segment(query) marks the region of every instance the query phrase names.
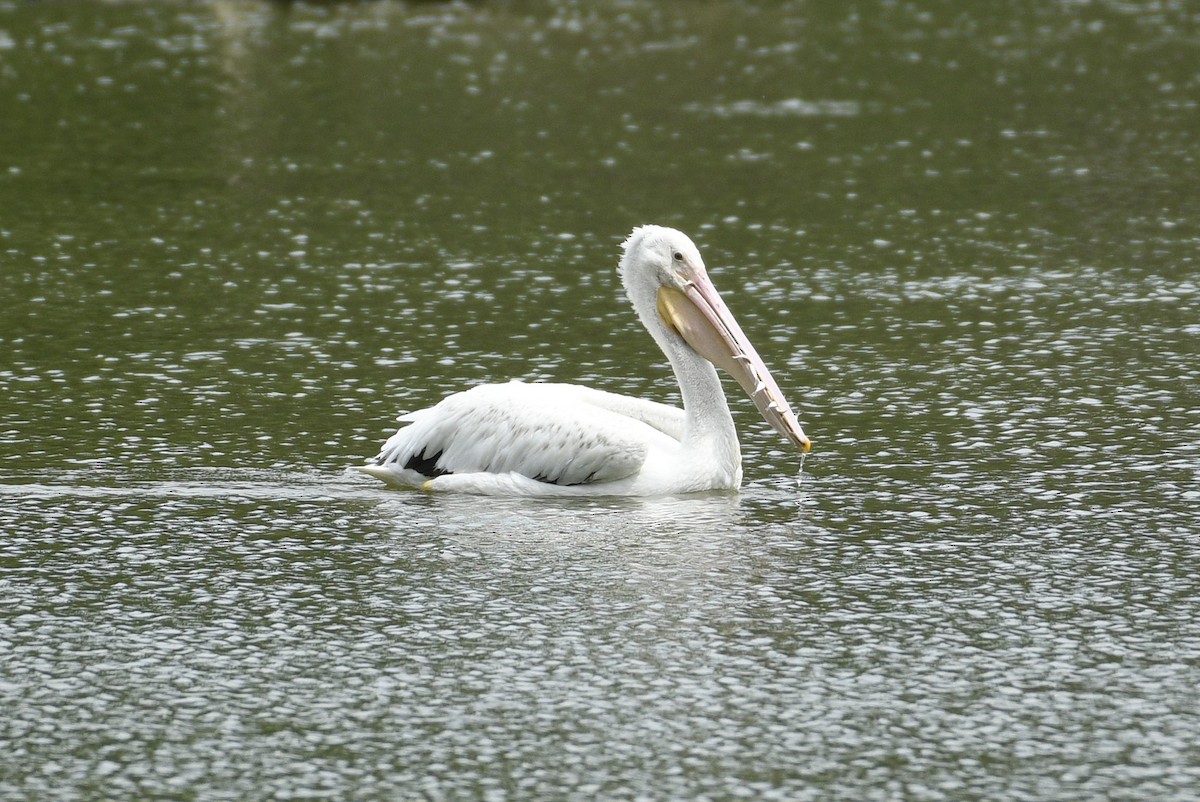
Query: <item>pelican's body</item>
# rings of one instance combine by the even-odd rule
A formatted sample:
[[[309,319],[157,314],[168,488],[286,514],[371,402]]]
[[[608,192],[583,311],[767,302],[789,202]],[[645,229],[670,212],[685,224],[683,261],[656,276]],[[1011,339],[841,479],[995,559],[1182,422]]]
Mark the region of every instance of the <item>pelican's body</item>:
[[[372,464],[357,468],[390,484],[433,491],[454,491],[501,495],[614,495],[647,496],[738,488],[742,473],[738,438],[714,362],[736,378],[774,428],[806,452],[810,444],[773,379],[708,279],[700,254],[687,236],[669,228],[646,226],[635,229],[625,244],[619,270],[633,308],[671,363],[682,392],[683,409],[575,385],[517,382],[483,385],[450,396],[434,406],[400,417],[406,425],[388,440]]]

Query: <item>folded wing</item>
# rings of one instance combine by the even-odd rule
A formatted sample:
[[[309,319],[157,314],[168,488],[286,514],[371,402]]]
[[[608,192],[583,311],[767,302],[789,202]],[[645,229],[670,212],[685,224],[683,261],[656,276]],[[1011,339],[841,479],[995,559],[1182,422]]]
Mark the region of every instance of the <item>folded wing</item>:
[[[620,396],[568,385],[511,383],[481,386],[448,397],[435,406],[401,417],[407,424],[385,443],[370,472],[388,469],[402,481],[408,478],[412,483],[450,473],[457,474],[481,473],[498,474],[513,472],[540,481],[563,486],[616,481],[639,472],[651,447],[678,443],[666,430],[682,426],[682,411],[645,401],[634,410],[621,410]]]

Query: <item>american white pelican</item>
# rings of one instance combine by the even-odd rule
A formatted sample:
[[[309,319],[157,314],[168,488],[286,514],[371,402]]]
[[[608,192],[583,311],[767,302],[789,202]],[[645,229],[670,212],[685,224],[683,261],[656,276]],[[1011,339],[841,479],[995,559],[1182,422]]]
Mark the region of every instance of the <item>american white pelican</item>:
[[[647,496],[738,488],[742,476],[740,446],[715,364],[735,378],[773,428],[806,453],[811,444],[770,373],[710,281],[698,249],[684,233],[660,226],[641,226],[626,239],[618,269],[628,297],[640,319],[669,360],[681,390],[683,409],[570,384],[512,382],[482,385],[449,396],[436,405],[398,418],[408,424],[387,440],[374,462],[356,469],[394,485],[433,491],[452,491],[499,495],[612,495]]]

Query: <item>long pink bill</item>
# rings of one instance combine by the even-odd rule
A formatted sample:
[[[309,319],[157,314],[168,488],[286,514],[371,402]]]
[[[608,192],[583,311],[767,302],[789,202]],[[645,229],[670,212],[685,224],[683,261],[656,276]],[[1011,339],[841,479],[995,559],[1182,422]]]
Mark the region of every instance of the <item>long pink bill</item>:
[[[658,296],[658,309],[663,319],[677,331],[690,346],[718,367],[730,374],[748,394],[766,421],[776,430],[804,452],[809,452],[811,444],[773,377],[706,274],[701,271],[694,271],[683,291],[668,287],[660,288]]]

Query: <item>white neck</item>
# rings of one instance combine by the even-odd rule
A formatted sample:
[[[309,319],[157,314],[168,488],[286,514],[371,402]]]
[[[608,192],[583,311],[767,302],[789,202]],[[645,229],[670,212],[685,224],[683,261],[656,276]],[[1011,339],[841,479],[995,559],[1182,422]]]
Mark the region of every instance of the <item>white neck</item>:
[[[676,337],[672,347],[663,347],[673,370],[680,388],[687,421],[683,445],[697,447],[702,443],[723,455],[731,454],[734,461],[740,463],[740,451],[737,435],[724,391],[717,371],[713,365]]]
[[[714,366],[685,343],[679,335],[668,329],[658,314],[655,301],[657,289],[637,299],[634,291],[629,292],[635,309],[642,322],[668,359],[680,389],[686,417],[685,429],[682,444],[685,451],[703,453],[731,471],[739,470],[741,462],[740,449],[736,431],[720,379]]]

